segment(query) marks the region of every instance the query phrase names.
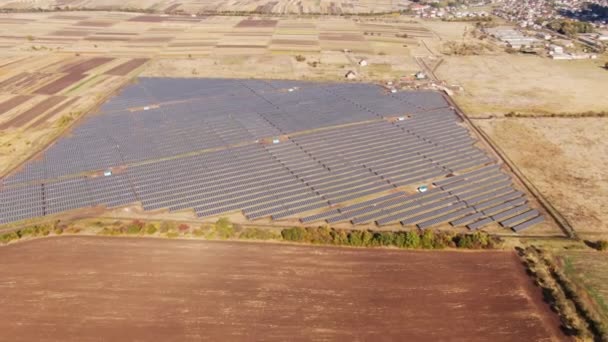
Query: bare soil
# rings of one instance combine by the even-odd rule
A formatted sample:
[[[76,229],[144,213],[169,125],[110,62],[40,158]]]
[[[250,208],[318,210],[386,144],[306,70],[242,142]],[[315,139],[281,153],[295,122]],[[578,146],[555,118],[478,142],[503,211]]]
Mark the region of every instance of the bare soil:
[[[106,57],[96,57],[84,61],[78,62],[75,64],[65,66],[67,67],[62,68],[61,72],[73,74],[81,74],[86,73],[91,70],[99,66],[112,61],[114,58]]]
[[[87,75],[78,73],[70,73],[40,88],[36,92],[37,94],[54,95],[68,87],[87,77]]]
[[[31,99],[33,97],[30,95],[17,95],[1,103],[0,104],[0,115],[1,115],[22,104]]]
[[[29,241],[0,248],[0,269],[4,270],[0,282],[0,329],[4,338],[13,341],[161,340],[166,341],[202,340],[393,340],[428,341],[449,340],[472,341],[538,341],[565,340],[558,328],[558,322],[527,277],[516,255],[510,252],[424,252],[299,246],[291,245],[136,238],[61,237]]]
[[[51,96],[40,102],[21,114],[6,122],[0,125],[0,129],[6,129],[10,127],[21,127],[45,112],[56,105],[65,100],[65,96]]]

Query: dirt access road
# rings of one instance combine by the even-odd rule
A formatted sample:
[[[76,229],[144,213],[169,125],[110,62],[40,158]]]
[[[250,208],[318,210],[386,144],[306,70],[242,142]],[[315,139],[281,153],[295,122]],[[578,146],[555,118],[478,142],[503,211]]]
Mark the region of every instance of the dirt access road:
[[[449,340],[474,341],[540,341],[561,340],[557,319],[540,299],[540,292],[532,286],[516,256],[509,252],[425,252],[300,246],[256,243],[90,237],[60,237],[29,241],[0,248],[0,328],[2,339],[13,341],[90,341],[149,340],[172,341],[197,340],[227,341],[240,340],[394,340],[427,341]]]

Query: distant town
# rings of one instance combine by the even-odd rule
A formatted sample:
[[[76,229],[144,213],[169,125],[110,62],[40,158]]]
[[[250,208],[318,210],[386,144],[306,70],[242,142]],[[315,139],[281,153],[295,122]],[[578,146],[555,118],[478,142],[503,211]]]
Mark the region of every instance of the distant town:
[[[483,32],[502,43],[508,51],[542,54],[557,60],[597,58],[597,53],[604,52],[608,44],[608,0],[578,1],[563,0],[559,1],[531,0],[453,1],[435,1],[414,2],[410,6],[410,11],[418,17],[428,19],[438,19],[446,21],[471,21],[479,23]]]

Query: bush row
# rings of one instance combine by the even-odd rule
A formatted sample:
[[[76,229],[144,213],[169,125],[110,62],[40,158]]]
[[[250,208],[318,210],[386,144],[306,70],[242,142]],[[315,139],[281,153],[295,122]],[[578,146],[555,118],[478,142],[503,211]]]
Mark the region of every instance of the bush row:
[[[136,220],[126,225],[118,225],[111,227],[105,227],[98,233],[102,235],[116,236],[121,235],[158,235],[173,238],[184,236],[191,236],[209,239],[255,239],[260,240],[277,239],[281,237],[272,231],[255,228],[244,228],[240,225],[231,223],[227,218],[220,218],[215,224],[204,224],[197,228],[191,226],[183,223],[178,225],[166,221],[159,224],[150,223],[146,223]]]
[[[108,226],[100,222],[93,225],[99,235],[114,236],[126,235],[131,236],[162,236],[170,238],[189,236],[208,239],[284,240],[292,242],[363,247],[386,246],[415,249],[431,249],[454,248],[481,249],[494,248],[500,244],[500,239],[481,232],[476,232],[472,234],[456,234],[448,232],[436,232],[431,230],[400,232],[378,232],[366,230],[345,230],[326,227],[314,227],[310,228],[296,227],[283,229],[280,234],[270,230],[257,228],[245,228],[237,224],[233,224],[227,218],[221,218],[213,224],[206,223],[197,228],[184,223],[178,224],[166,221],[159,224],[135,220],[125,224],[118,221]],[[52,226],[44,225],[36,225],[0,235],[0,243],[6,243],[26,237],[46,236],[50,234],[60,235],[64,232],[79,233],[79,228],[61,226],[57,224]]]
[[[494,248],[500,245],[501,240],[486,233],[479,231],[469,234],[456,234],[449,232],[442,232],[430,230],[419,231],[417,230],[404,232],[400,231],[396,232],[389,231],[385,232],[377,232],[366,230],[362,231],[358,230],[344,230],[325,227],[310,228],[294,227],[281,230],[281,235],[283,239],[287,241],[317,244],[325,244],[361,247],[392,246],[401,248],[424,249],[460,248],[475,249],[487,249]]]
[[[17,230],[0,234],[0,243],[4,244],[8,243],[12,241],[30,237],[41,237],[50,235],[52,233],[56,235],[61,235],[65,232],[74,233],[78,233],[80,230],[74,227],[67,227],[60,225],[58,223],[51,225],[37,225],[31,226]]]

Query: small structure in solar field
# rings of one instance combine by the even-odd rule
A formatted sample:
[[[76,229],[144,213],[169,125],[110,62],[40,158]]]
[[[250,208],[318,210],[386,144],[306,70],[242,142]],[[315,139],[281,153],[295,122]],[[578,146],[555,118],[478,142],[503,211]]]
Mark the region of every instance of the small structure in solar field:
[[[112,175],[112,171],[110,170],[105,170],[103,174],[107,177]]]
[[[426,74],[424,72],[420,71],[415,74],[416,79],[421,80],[426,79]]]
[[[345,74],[345,78],[348,79],[353,80],[351,79],[356,79],[357,77],[356,73],[354,71],[350,70]]]
[[[359,61],[359,65],[363,67],[367,66],[368,64],[367,60],[363,59]]]
[[[421,185],[423,186],[419,186],[417,189],[418,192],[422,193],[428,191],[428,187],[425,185]]]
[[[142,110],[146,111],[150,109],[150,107],[148,106],[146,106],[142,108],[144,109]]]
[[[274,144],[276,144],[280,143],[280,139],[278,137],[274,137],[272,140],[273,145]]]
[[[391,93],[397,93],[397,89],[393,88],[389,91],[391,91]]]

